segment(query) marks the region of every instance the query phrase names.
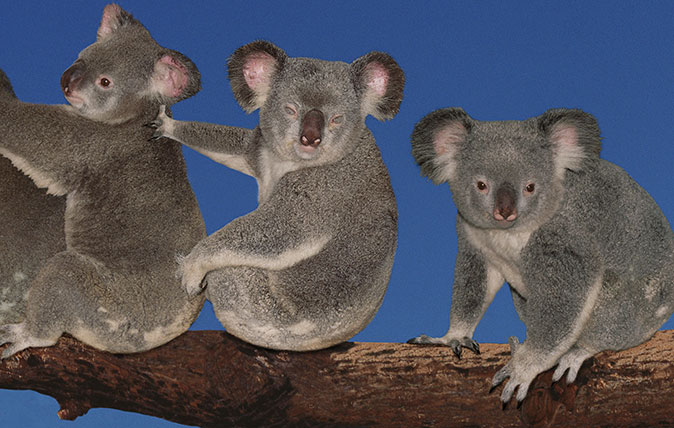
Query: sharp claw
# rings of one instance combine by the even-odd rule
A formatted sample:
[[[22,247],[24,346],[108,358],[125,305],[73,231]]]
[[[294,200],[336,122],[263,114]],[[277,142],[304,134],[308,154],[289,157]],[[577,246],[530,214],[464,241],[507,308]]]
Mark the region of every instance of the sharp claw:
[[[478,343],[473,341],[471,345],[471,349],[478,355],[480,355],[480,350],[479,345]]]
[[[507,404],[507,402],[502,402],[502,411],[505,411],[507,407],[508,402]]]
[[[461,346],[458,342],[451,345],[450,345],[453,352],[457,357],[459,359],[461,359],[462,349],[461,350]]]

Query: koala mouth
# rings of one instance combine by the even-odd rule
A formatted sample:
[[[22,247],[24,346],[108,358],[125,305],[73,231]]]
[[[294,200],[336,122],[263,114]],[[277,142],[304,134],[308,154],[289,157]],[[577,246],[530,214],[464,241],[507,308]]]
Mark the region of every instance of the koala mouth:
[[[495,220],[494,218],[494,222],[499,229],[508,229],[516,225],[518,221],[514,220]]]
[[[316,157],[319,149],[318,146],[309,146],[301,144],[295,144],[294,146],[297,155],[302,159],[312,159]]]
[[[83,107],[84,105],[84,99],[78,96],[72,94],[72,91],[70,95],[65,95],[65,97],[69,104],[74,107],[79,109]]]

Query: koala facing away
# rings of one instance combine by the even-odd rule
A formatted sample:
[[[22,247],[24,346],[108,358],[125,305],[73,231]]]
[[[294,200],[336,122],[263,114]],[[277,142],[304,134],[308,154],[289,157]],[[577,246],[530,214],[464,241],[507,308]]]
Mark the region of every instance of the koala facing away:
[[[8,323],[17,323],[23,320],[27,295],[30,282],[36,275],[45,260],[66,248],[64,230],[65,198],[47,194],[44,189],[39,189],[28,176],[12,165],[9,159],[0,156],[0,325]],[[0,98],[15,99],[14,92],[7,76],[0,69]]]
[[[515,307],[526,327],[527,339],[521,344],[511,337],[512,360],[494,376],[493,387],[510,378],[501,394],[501,401],[508,402],[518,386],[517,401],[524,400],[530,383],[536,375],[556,365],[554,380],[559,380],[568,370],[567,383],[573,382],[583,361],[600,351],[625,349],[643,343],[669,318],[674,309],[674,235],[665,217],[651,197],[620,168],[600,158],[600,131],[593,116],[578,110],[556,109],[526,121],[485,122],[474,120],[458,107],[431,112],[417,124],[412,135],[412,152],[423,173],[437,183],[448,182],[457,208],[458,253],[455,268],[449,331],[441,338],[422,336],[412,339],[410,343],[436,343],[450,346],[458,356],[462,347],[479,350],[471,335],[497,291],[505,281],[509,284]]]
[[[305,58],[289,58],[279,47],[259,40],[239,48],[229,60],[229,77],[236,99],[247,112],[260,108],[260,125],[244,138],[233,138],[229,127],[203,123],[175,121],[161,114],[156,123],[157,133],[179,141],[219,162],[255,177],[259,186],[259,206],[255,211],[233,221],[198,244],[182,262],[183,285],[190,294],[199,293],[204,279],[207,294],[221,323],[232,334],[251,343],[269,348],[300,351],[324,348],[348,339],[365,327],[380,306],[388,284],[397,241],[397,209],[388,174],[374,139],[363,122],[368,114],[382,120],[392,118],[397,112],[402,99],[404,74],[388,54],[372,52],[350,64]]]
[[[96,42],[82,51],[74,64],[63,73],[61,85],[70,106],[29,104],[5,97],[0,99],[0,154],[7,157],[39,186],[67,198],[65,216],[66,249],[47,260],[30,286],[25,322],[1,326],[0,343],[10,343],[1,356],[7,357],[27,347],[53,345],[64,331],[99,349],[121,353],[142,351],[161,345],[186,330],[196,317],[203,303],[203,296],[187,296],[176,277],[177,255],[186,254],[205,236],[205,227],[187,177],[180,143],[167,141],[163,146],[148,142],[151,131],[141,125],[153,119],[160,104],[172,104],[197,92],[199,88],[199,74],[192,62],[180,53],[160,47],[141,24],[117,5],[109,5],[104,10]]]

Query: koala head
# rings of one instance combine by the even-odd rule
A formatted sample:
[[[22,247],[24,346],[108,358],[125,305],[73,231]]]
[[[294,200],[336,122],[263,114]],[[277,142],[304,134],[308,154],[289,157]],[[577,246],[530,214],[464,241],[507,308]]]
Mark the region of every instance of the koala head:
[[[200,75],[195,65],[186,57],[178,52],[163,48],[156,43],[142,24],[117,5],[112,4],[105,7],[96,42],[82,51],[75,63],[64,72],[61,78],[61,86],[67,100],[79,114],[90,119],[110,123],[120,123],[132,119],[148,109],[148,104],[164,104],[171,105],[198,92],[200,88]]]
[[[236,50],[228,62],[229,77],[235,97],[245,111],[250,112],[260,108],[260,129],[265,140],[271,143],[276,154],[285,160],[313,164],[328,163],[340,159],[354,147],[363,128],[366,116],[371,115],[380,120],[390,119],[397,114],[402,98],[404,75],[397,63],[387,54],[373,51],[350,64],[306,58],[289,58],[283,50],[266,41],[255,41]]]
[[[547,111],[541,116],[523,121],[484,122],[471,119],[461,108],[448,108],[431,112],[416,125],[412,135],[412,153],[423,173],[437,183],[448,182],[457,208],[462,217],[476,227],[490,229],[524,228],[545,222],[556,210],[564,195],[564,179],[567,172],[578,173],[592,168],[599,158],[601,145],[600,132],[595,119],[590,115],[579,110],[556,109]]]

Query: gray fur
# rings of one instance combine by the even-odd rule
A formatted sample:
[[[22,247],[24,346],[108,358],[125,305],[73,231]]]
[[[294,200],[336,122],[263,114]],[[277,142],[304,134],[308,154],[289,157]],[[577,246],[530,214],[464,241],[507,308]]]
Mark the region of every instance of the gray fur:
[[[423,172],[436,182],[449,182],[457,209],[458,253],[455,270],[449,332],[441,338],[417,337],[411,343],[438,343],[456,347],[465,346],[496,291],[507,281],[512,291],[516,310],[527,327],[527,339],[522,343],[511,340],[513,359],[493,378],[493,387],[510,378],[501,395],[502,402],[508,402],[518,386],[517,400],[524,400],[530,383],[537,374],[559,364],[553,379],[558,380],[567,372],[567,382],[573,382],[583,361],[600,351],[625,349],[645,342],[674,312],[674,235],[665,217],[651,197],[619,167],[598,157],[601,145],[598,126],[592,116],[579,110],[550,110],[538,117],[523,121],[485,122],[473,120],[460,109],[442,109],[429,114],[417,124],[412,135],[412,151]],[[516,210],[506,209],[515,219],[496,218],[512,198]],[[506,202],[500,204],[494,194],[500,193]],[[487,186],[481,191],[477,184],[479,180]],[[536,184],[532,193],[526,189],[531,183]]]
[[[17,323],[23,320],[30,281],[35,277],[42,263],[58,252],[65,250],[64,220],[65,198],[46,194],[45,190],[37,188],[30,178],[13,166],[8,158],[0,157],[0,221],[0,295],[0,325],[8,323]],[[15,99],[15,94],[7,76],[0,69],[0,99]]]
[[[65,217],[66,249],[47,260],[30,287],[25,322],[0,327],[0,343],[12,343],[4,352],[3,359],[29,346],[50,346],[65,332],[98,349],[123,353],[143,351],[160,345],[187,330],[199,312],[204,300],[202,296],[187,296],[176,277],[178,255],[187,254],[205,235],[205,229],[196,200],[188,182],[180,144],[171,140],[160,146],[147,141],[152,131],[142,126],[153,118],[161,103],[172,103],[194,94],[199,88],[199,73],[195,66],[183,56],[159,46],[140,23],[115,4],[105,7],[97,41],[81,52],[78,59],[62,76],[62,87],[71,106],[29,104],[5,97],[0,98],[0,153],[9,158],[39,185],[67,198]]]
[[[301,351],[324,348],[349,339],[367,325],[379,308],[388,284],[397,240],[397,209],[388,174],[372,135],[363,122],[368,114],[387,119],[398,113],[405,77],[395,62],[387,54],[371,53],[350,64],[305,58],[290,58],[280,49],[268,42],[258,41],[238,49],[229,61],[229,74],[235,96],[245,110],[260,108],[260,125],[243,139],[233,134],[229,127],[193,122],[179,122],[162,115],[157,119],[158,135],[169,136],[224,164],[256,177],[260,188],[258,209],[237,219],[199,243],[183,261],[183,284],[190,293],[199,293],[203,280],[217,317],[229,332],[251,343],[269,348]],[[301,145],[301,136],[306,135],[319,136],[320,144],[312,148]],[[251,86],[245,75],[251,69],[258,73]]]

